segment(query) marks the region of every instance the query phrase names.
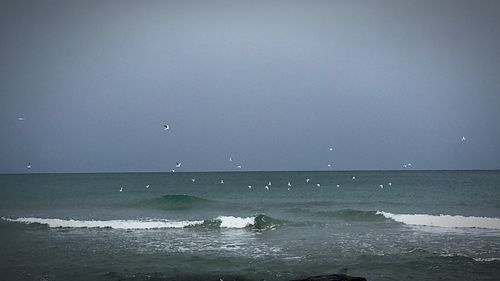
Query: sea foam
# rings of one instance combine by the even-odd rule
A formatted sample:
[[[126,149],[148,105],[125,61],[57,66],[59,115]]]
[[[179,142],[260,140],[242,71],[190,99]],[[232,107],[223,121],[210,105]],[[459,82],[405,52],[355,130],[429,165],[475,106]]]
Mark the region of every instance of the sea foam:
[[[14,219],[1,217],[2,219],[7,221],[24,223],[28,224],[32,224],[34,223],[46,225],[52,228],[102,228],[125,229],[149,229],[172,228],[182,228],[203,223],[203,221],[179,221],[157,220],[108,220],[104,221],[98,220],[77,220],[71,219],[67,220],[54,218],[23,217]]]
[[[220,222],[220,227],[227,228],[243,228],[254,225],[255,223],[255,217],[249,217],[241,218],[243,217],[225,216],[220,216],[215,220],[219,220],[221,223]]]
[[[489,258],[473,258],[475,261],[480,262],[496,262],[500,261],[500,258],[496,257],[493,257]]]
[[[1,217],[5,221],[29,224],[39,224],[46,225],[51,228],[102,228],[125,229],[151,229],[174,228],[196,227],[198,226],[202,227],[206,225],[215,225],[222,228],[242,228],[251,227],[256,224],[256,217],[246,217],[221,216],[210,220],[189,220],[181,221],[159,220],[82,220],[50,218],[23,217],[19,218],[9,218]]]
[[[409,225],[428,226],[456,228],[473,228],[496,229],[500,229],[500,218],[481,217],[453,215],[447,215],[409,214],[394,214],[387,212],[377,211],[377,213],[389,219]]]

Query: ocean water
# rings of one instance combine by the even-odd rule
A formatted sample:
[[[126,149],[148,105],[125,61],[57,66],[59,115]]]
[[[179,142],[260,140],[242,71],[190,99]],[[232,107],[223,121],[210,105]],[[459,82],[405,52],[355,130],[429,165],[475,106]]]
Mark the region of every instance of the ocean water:
[[[355,171],[351,172],[261,172],[193,173],[49,174],[0,175],[0,280],[290,280],[319,274],[342,273],[364,277],[371,281],[382,280],[500,280],[500,171]]]

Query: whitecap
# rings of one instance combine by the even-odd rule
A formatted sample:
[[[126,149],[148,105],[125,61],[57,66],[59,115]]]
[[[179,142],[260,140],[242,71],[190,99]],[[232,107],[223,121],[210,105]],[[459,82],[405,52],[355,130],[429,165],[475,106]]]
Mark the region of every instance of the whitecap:
[[[481,217],[454,215],[446,215],[442,214],[438,215],[420,214],[393,214],[388,212],[378,211],[376,213],[389,219],[409,225],[426,226],[457,228],[473,228],[496,229],[500,229],[500,218]]]
[[[473,258],[475,261],[480,262],[489,262],[500,261],[500,258],[498,257],[492,257],[488,258]]]
[[[172,228],[183,228],[187,226],[198,225],[203,223],[203,221],[180,221],[158,220],[108,220],[104,221],[100,220],[76,220],[72,219],[66,220],[65,219],[49,218],[23,217],[14,219],[1,217],[6,221],[23,223],[28,224],[41,224],[46,225],[52,228],[102,228],[125,229],[149,229]]]
[[[252,225],[255,224],[255,217],[249,217],[241,218],[243,217],[225,216],[221,216],[217,217],[217,220],[221,221],[220,227],[225,228],[244,228]]]

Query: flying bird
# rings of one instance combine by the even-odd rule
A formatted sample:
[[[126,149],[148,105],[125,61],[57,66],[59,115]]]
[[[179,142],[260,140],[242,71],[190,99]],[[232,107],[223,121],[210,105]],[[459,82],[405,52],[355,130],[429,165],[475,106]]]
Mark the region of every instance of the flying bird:
[[[168,124],[164,124],[163,127],[164,130],[169,130],[170,129],[170,125]]]
[[[243,167],[240,165],[238,165],[237,168],[241,169]]]
[[[123,190],[123,187],[120,187],[119,193],[120,192],[124,191]]]
[[[382,184],[379,185],[380,188],[384,188],[384,185]]]
[[[28,168],[26,169],[31,169],[31,167],[32,167],[30,162],[29,162],[26,167]]]
[[[23,117],[17,117],[17,120],[19,121],[23,121],[26,119]]]
[[[177,162],[176,163],[176,168],[180,168],[182,164],[183,163]]]
[[[461,140],[462,142],[466,141],[466,139],[464,135]]]
[[[331,164],[327,164],[327,165],[330,169],[331,165]]]
[[[224,184],[224,180],[223,179],[219,181],[221,182],[219,183]]]
[[[148,185],[150,184],[146,185],[146,188],[149,189],[150,185]]]
[[[195,180],[193,177],[191,180],[194,184]]]
[[[229,162],[233,162],[233,161],[232,157],[229,157]]]
[[[251,189],[253,187],[250,185],[248,185],[248,188]]]
[[[391,186],[392,186],[392,182],[388,182],[388,185]]]
[[[291,183],[292,182],[288,182],[287,184],[290,188],[292,186]]]
[[[306,183],[309,183],[310,179],[311,178],[306,178]]]
[[[269,186],[266,185],[265,188],[267,190],[269,190]]]
[[[329,151],[333,151],[333,148],[331,147],[330,146]]]

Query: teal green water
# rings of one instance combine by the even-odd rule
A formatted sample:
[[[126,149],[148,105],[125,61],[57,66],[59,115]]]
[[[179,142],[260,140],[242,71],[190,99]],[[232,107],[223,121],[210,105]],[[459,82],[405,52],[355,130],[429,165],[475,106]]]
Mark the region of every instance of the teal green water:
[[[354,172],[283,172],[75,174],[46,174],[0,175],[0,280],[215,280],[232,278],[254,280],[288,280],[312,275],[341,272],[365,277],[369,280],[500,280],[500,171],[358,171]]]

